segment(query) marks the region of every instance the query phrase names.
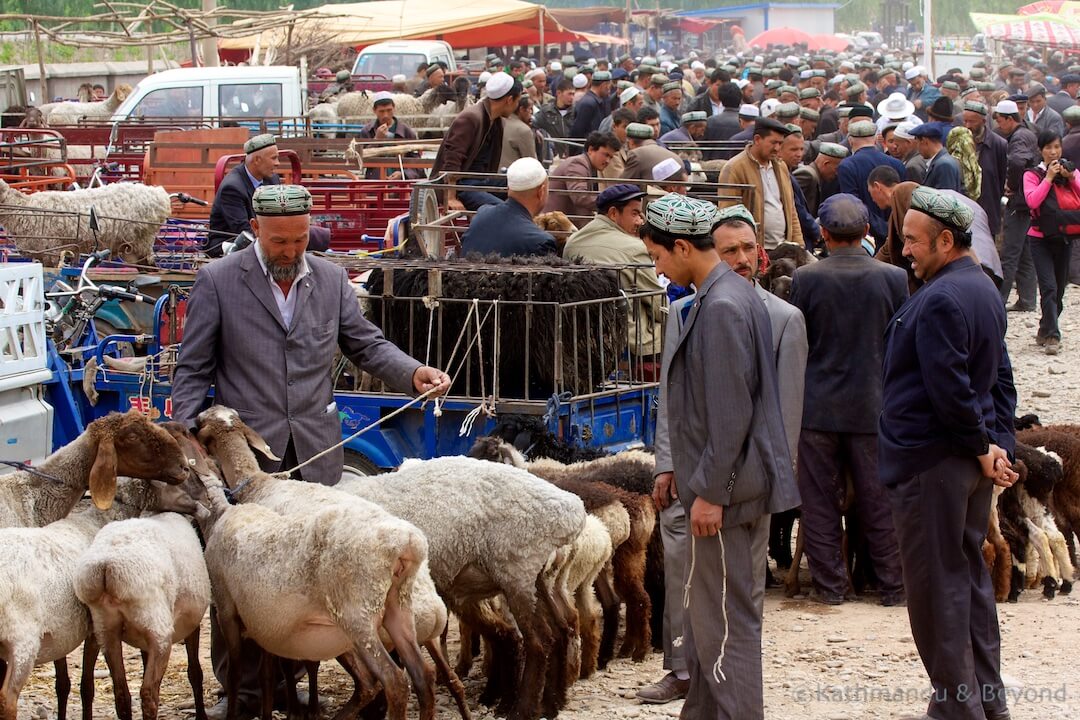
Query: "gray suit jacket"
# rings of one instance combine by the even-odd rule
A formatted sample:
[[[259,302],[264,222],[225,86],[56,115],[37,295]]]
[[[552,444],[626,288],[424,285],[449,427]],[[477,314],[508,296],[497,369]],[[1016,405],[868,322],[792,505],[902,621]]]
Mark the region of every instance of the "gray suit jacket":
[[[715,268],[697,292],[671,356],[667,379],[667,405],[672,462],[681,501],[688,513],[698,495],[725,508],[724,525],[730,527],[749,522],[765,514],[787,510],[800,504],[785,433],[777,381],[770,320],[764,305],[754,288],[722,262]]]
[[[341,440],[341,428],[330,379],[331,364],[338,348],[360,368],[383,380],[393,391],[413,393],[412,376],[420,364],[385,339],[380,330],[362,316],[359,304],[344,270],[325,260],[307,255],[310,274],[297,281],[291,292],[299,292],[291,328],[285,327],[253,246],[207,265],[199,271],[188,302],[185,333],[173,383],[173,418],[190,426],[204,405],[211,385],[215,385],[215,403],[235,408],[244,422],[259,432],[277,455],[283,457],[291,435],[299,462],[303,462]],[[343,451],[339,448],[301,471],[307,479],[327,484],[337,484],[343,467]]]

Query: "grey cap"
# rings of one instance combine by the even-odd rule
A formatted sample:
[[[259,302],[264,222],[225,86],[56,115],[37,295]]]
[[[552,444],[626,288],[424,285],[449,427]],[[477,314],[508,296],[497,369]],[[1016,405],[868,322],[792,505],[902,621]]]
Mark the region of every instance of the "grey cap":
[[[877,129],[875,124],[869,120],[860,120],[860,121],[849,124],[848,133],[851,137],[859,138],[874,137],[877,133]]]
[[[836,234],[847,235],[864,232],[869,220],[868,212],[865,204],[857,196],[847,193],[838,193],[829,197],[818,207],[818,218],[822,228]]]
[[[276,139],[274,135],[270,134],[260,134],[251,138],[244,144],[243,149],[245,154],[250,154],[257,151],[276,145]]]
[[[850,151],[844,146],[837,143],[821,142],[818,148],[818,152],[829,157],[841,159],[848,157]]]
[[[777,108],[775,114],[776,118],[794,118],[800,115],[800,107],[797,103],[791,102],[781,104]]]
[[[682,123],[701,122],[706,122],[708,118],[706,113],[703,111],[692,111],[684,113],[681,117]]]
[[[1073,125],[1080,124],[1080,106],[1074,105],[1065,109],[1062,115],[1063,118],[1068,124]]]
[[[817,111],[810,108],[801,108],[799,112],[799,117],[806,120],[817,122],[820,120],[820,113]]]

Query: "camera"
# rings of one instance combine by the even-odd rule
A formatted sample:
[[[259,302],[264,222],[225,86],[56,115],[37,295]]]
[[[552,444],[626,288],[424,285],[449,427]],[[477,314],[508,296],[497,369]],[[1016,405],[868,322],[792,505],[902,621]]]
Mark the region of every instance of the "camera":
[[[1065,172],[1067,174],[1059,174],[1054,177],[1053,182],[1055,184],[1068,185],[1074,171],[1075,171],[1076,167],[1075,163],[1064,158],[1060,158],[1058,162],[1060,166]]]
[[[1061,167],[1071,174],[1075,171],[1076,167],[1075,163],[1062,157],[1059,161]]]

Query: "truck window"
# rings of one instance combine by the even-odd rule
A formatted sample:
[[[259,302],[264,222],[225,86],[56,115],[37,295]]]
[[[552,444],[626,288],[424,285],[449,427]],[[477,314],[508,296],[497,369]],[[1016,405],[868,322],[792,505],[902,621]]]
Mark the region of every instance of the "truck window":
[[[189,87],[163,88],[151,91],[144,96],[132,110],[131,116],[140,118],[157,117],[203,117],[203,88],[199,86]]]
[[[282,87],[280,83],[247,83],[245,84],[223,84],[219,86],[219,105],[220,117],[282,117]]]
[[[422,63],[426,63],[427,59],[423,54],[413,53],[406,54],[384,53],[373,53],[369,54],[361,54],[358,58],[353,71],[353,75],[381,75],[388,79],[392,78],[394,74],[402,74],[409,78],[414,77],[418,67]]]

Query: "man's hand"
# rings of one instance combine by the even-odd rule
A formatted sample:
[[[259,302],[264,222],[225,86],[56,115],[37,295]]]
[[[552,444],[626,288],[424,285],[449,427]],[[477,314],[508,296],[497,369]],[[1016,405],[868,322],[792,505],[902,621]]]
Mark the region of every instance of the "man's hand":
[[[701,497],[697,497],[692,506],[690,516],[692,532],[695,537],[708,537],[717,534],[722,527],[723,515],[723,506],[713,504]]]
[[[427,366],[421,366],[414,372],[413,379],[413,385],[417,393],[423,394],[435,387],[435,391],[428,397],[435,397],[443,395],[450,389],[451,381],[450,377],[444,372],[435,368]]]
[[[381,124],[376,128],[375,135],[375,139],[386,139],[390,137],[389,128],[390,128],[389,124]]]
[[[654,481],[654,486],[652,497],[658,512],[668,507],[672,501],[678,499],[678,495],[673,472],[665,472],[657,475]]]
[[[1004,487],[1010,487],[1018,478],[1018,474],[1011,469],[1012,465],[1005,450],[996,445],[991,444],[987,453],[977,457],[983,477],[991,478],[995,484]]]

